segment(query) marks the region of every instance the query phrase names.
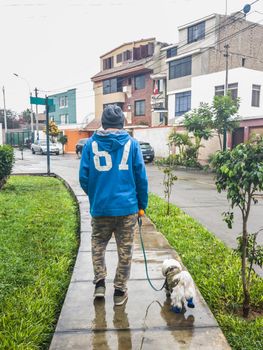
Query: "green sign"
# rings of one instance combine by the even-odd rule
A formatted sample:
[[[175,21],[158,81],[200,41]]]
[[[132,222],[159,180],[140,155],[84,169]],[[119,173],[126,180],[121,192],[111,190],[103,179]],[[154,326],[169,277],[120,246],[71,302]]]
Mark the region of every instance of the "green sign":
[[[32,97],[31,95],[30,100],[30,104],[41,105],[46,105],[46,98]],[[53,99],[47,99],[48,105],[48,106],[52,106],[54,103],[53,104]]]
[[[49,105],[49,112],[55,112],[55,104],[51,105]]]

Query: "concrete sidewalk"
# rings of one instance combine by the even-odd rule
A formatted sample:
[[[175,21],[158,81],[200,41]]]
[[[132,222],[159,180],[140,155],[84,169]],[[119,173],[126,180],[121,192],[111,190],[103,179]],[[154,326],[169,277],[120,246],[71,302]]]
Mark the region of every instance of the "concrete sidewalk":
[[[205,349],[210,350],[231,349],[211,312],[199,292],[197,290],[196,309],[188,309],[183,313],[178,315],[170,311],[170,302],[166,297],[164,291],[156,292],[151,288],[146,278],[144,261],[137,231],[136,235],[131,274],[128,286],[129,298],[125,306],[114,307],[113,300],[113,282],[117,261],[117,254],[115,241],[111,240],[107,248],[106,261],[108,272],[105,301],[93,301],[94,284],[92,284],[93,274],[91,255],[91,222],[87,197],[73,178],[66,178],[76,196],[79,203],[81,219],[81,242],[73,274],[52,341],[50,350],[110,350],[149,349],[153,350],[170,349]],[[161,272],[162,261],[167,258],[176,257],[176,253],[169,245],[166,239],[157,231],[149,219],[143,218],[143,236],[148,262],[148,270],[154,285],[158,288],[162,286],[164,281]]]

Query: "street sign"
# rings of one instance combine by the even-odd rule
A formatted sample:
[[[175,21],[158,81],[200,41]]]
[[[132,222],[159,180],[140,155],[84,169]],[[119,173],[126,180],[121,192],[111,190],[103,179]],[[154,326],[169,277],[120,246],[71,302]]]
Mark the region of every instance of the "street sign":
[[[50,113],[55,112],[55,104],[49,106],[49,111]]]
[[[46,98],[32,97],[31,95],[30,100],[30,104],[41,105],[46,105]],[[48,106],[52,106],[54,103],[53,99],[47,99],[48,105]]]

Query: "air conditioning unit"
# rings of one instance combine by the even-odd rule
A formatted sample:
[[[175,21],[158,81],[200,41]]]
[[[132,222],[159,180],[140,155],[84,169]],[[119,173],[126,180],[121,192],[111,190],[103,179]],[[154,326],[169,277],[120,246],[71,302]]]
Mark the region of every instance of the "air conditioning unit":
[[[123,92],[126,93],[128,92],[128,87],[127,86],[123,86],[122,89]]]

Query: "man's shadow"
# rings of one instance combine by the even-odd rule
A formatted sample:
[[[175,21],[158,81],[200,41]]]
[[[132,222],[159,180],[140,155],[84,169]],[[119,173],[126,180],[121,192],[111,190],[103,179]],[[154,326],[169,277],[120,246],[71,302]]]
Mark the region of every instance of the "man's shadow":
[[[93,337],[92,342],[93,346],[93,350],[108,350],[112,349],[112,344],[109,345],[107,337],[107,323],[106,317],[105,300],[104,298],[94,300],[94,307],[95,315],[94,319],[92,323],[93,333]],[[121,306],[113,306],[113,325],[116,331],[110,330],[108,332],[112,332],[115,334],[117,334],[118,350],[128,350],[132,349],[131,330],[130,332],[129,325],[128,316],[125,308],[126,304]]]

